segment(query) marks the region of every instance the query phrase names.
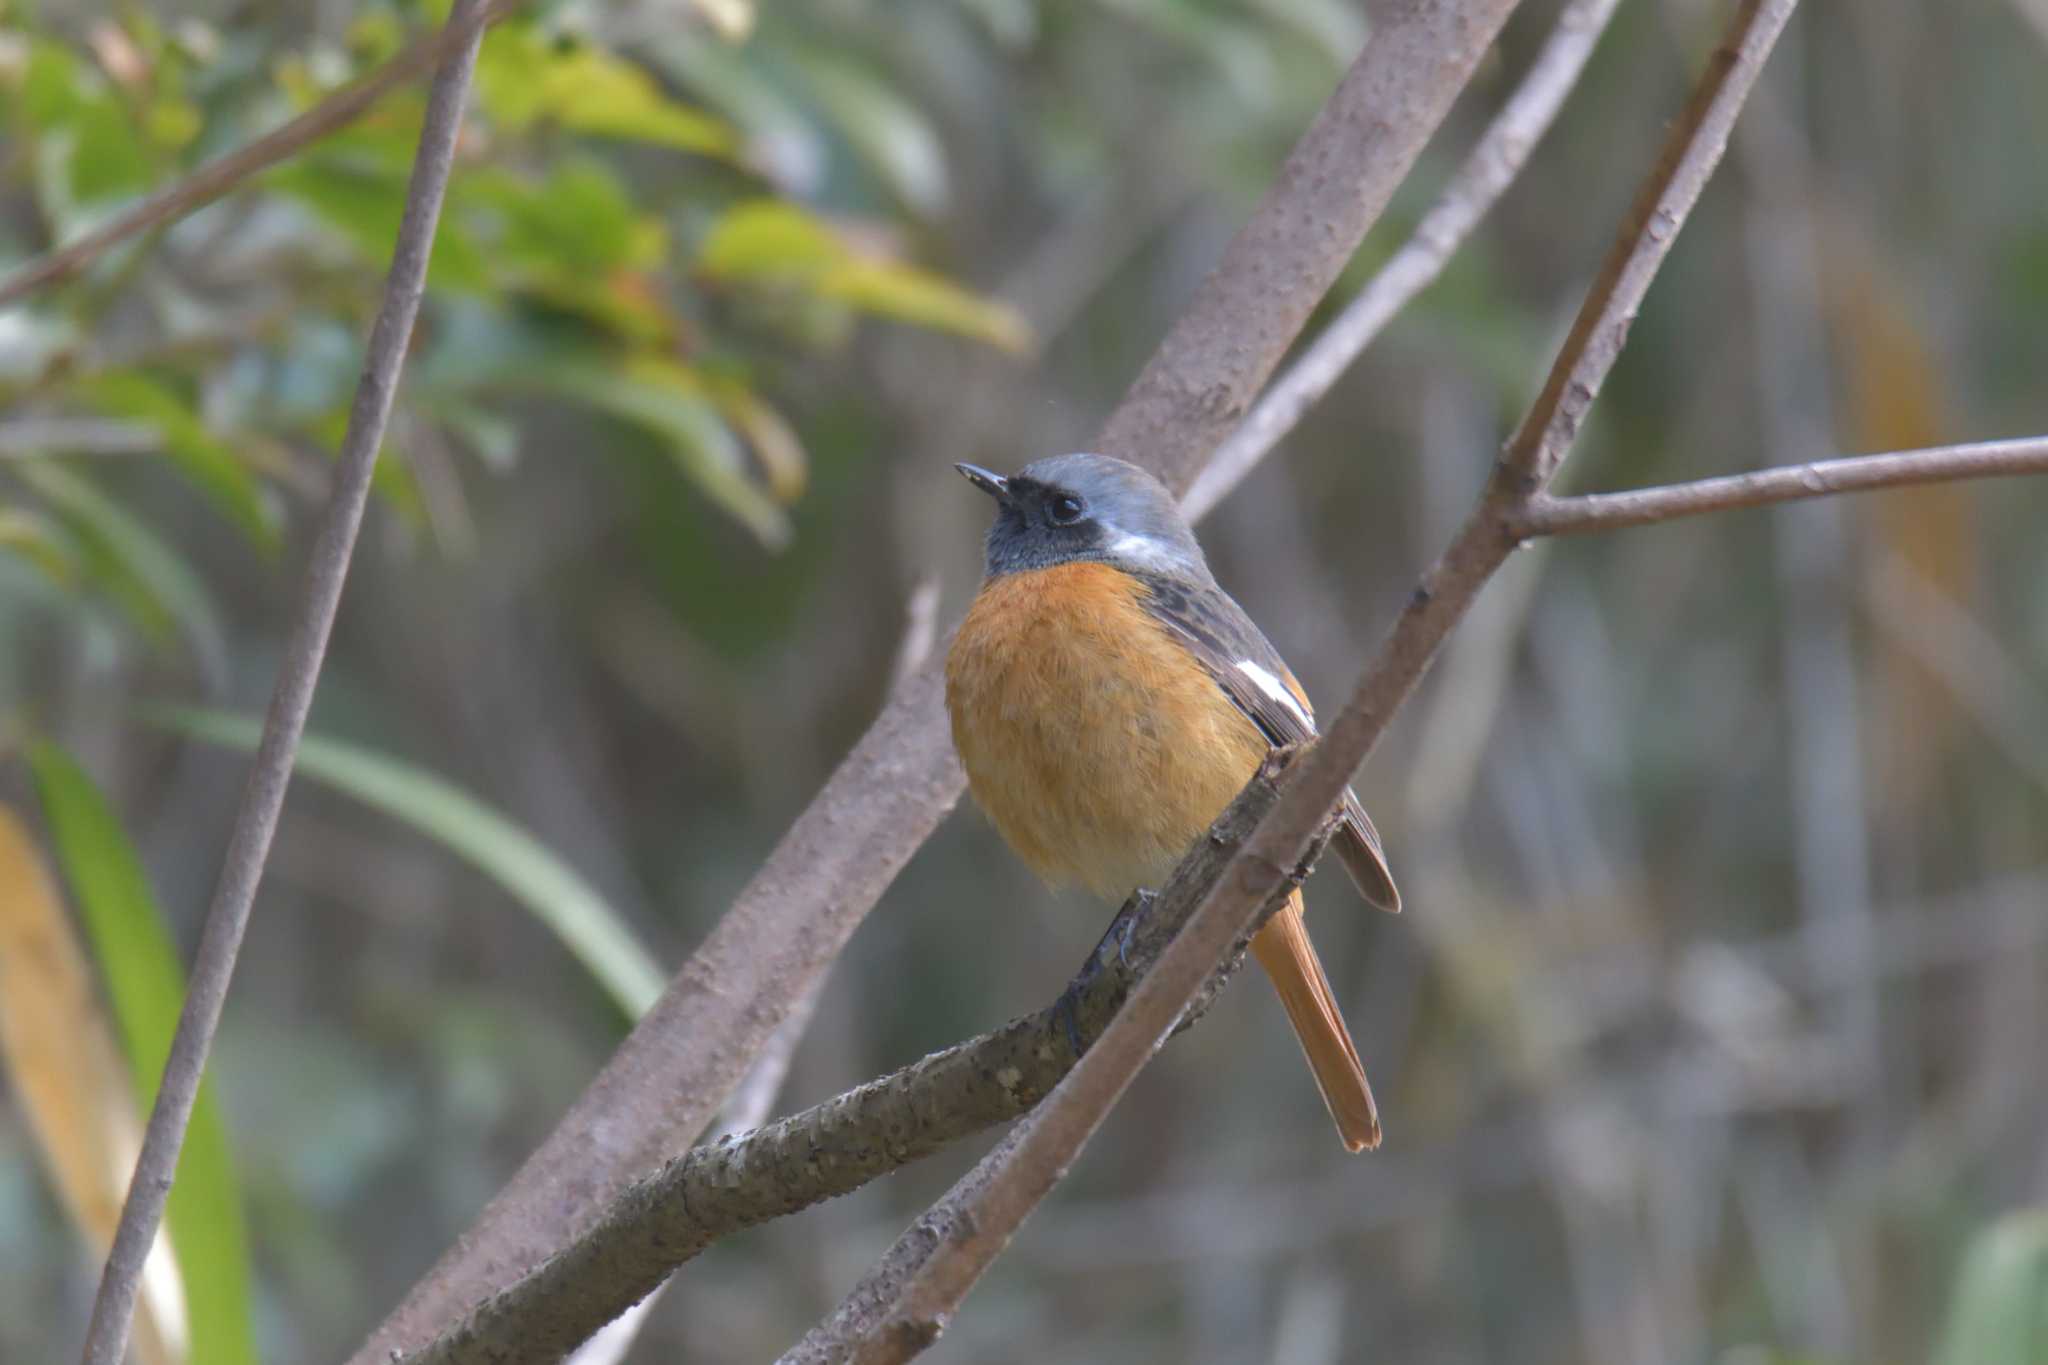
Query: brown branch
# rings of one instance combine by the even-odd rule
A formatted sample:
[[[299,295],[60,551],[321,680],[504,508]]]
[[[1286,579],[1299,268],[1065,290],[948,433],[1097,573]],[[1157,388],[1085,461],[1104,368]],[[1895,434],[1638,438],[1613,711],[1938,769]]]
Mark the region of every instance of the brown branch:
[[[389,62],[254,141],[214,159],[168,187],[141,200],[103,224],[21,266],[0,282],[0,307],[11,304],[42,287],[75,275],[119,243],[190,213],[228,193],[239,184],[361,117],[393,88],[412,81],[477,39],[482,30],[510,13],[521,0],[484,0]]]
[[[422,1352],[398,1358],[407,1365],[554,1360],[659,1284],[669,1273],[722,1236],[840,1195],[958,1141],[1028,1112],[1075,1063],[1077,1042],[1084,1053],[1277,798],[1277,780],[1295,754],[1276,752],[1186,858],[1150,906],[1134,899],[1059,1002],[754,1132],[696,1147],[628,1189],[595,1226],[539,1269],[488,1300]],[[1198,1015],[1241,960],[1249,928],[1188,1015]],[[1268,914],[1309,869],[1305,861],[1265,903]]]
[[[1379,6],[1371,37],[1355,64],[1282,166],[1274,187],[1225,252],[1189,309],[1172,328],[1101,434],[1099,449],[1128,458],[1137,450],[1172,489],[1185,489],[1217,445],[1244,416],[1262,385],[1295,338],[1306,315],[1327,293],[1515,5],[1515,0],[1464,0],[1463,4],[1404,0]]]
[[[906,680],[710,935],[545,1142],[352,1359],[355,1365],[380,1365],[392,1352],[418,1348],[471,1305],[538,1265],[593,1223],[623,1190],[700,1133],[786,1012],[832,960],[898,871],[956,801],[964,784],[948,735],[936,665]],[[1470,0],[1460,6],[1414,0],[1393,7],[1246,226],[1109,424],[1100,446],[1158,472],[1178,489],[1261,387],[1468,79],[1515,0]]]
[[[1554,366],[1551,377],[1510,444],[1475,512],[1425,579],[1325,736],[1283,783],[1280,798],[1100,1039],[1004,1147],[990,1156],[884,1258],[891,1270],[915,1265],[873,1311],[846,1313],[846,1329],[819,1358],[873,1365],[908,1360],[934,1341],[974,1283],[1063,1174],[1184,1004],[1295,860],[1445,638],[1515,543],[1506,526],[1512,513],[1543,488],[1567,454],[1586,411],[1621,350],[1627,326],[1665,253],[1719,159],[1730,127],[1796,0],[1746,0],[1734,21],[1732,42],[1715,53],[1690,103],[1677,121]]]
[[[192,969],[191,979],[88,1327],[83,1358],[90,1365],[118,1365],[124,1358],[142,1267],[159,1226],[197,1093],[279,815],[360,527],[373,471],[415,321],[482,27],[474,21],[482,0],[460,0],[449,26],[462,34],[433,83],[386,285],[336,464],[334,484],[309,561],[301,604],[284,656]]]
[[[1634,490],[1560,497],[1543,494],[1530,499],[1508,522],[1509,532],[1519,539],[1595,532],[1656,523],[1718,511],[1761,507],[1824,496],[1969,479],[2048,473],[2048,436],[1964,444],[1840,458]]]
[[[1439,276],[1465,240],[1517,177],[1579,78],[1620,0],[1572,0],[1558,19],[1554,31],[1524,77],[1405,244],[1373,276],[1342,313],[1260,399],[1247,418],[1216,450],[1183,499],[1183,512],[1197,520],[1220,503],[1331,388],[1393,317]]]

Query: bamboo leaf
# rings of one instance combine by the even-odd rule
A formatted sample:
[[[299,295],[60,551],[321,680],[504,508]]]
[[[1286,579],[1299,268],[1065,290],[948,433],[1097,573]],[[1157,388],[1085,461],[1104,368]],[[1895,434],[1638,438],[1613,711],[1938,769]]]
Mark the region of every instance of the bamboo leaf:
[[[64,751],[45,741],[30,745],[29,758],[58,861],[80,911],[118,1028],[141,1111],[151,1108],[185,993],[178,954],[135,854],[118,821],[88,777]],[[242,1365],[256,1361],[251,1312],[250,1268],[241,1199],[225,1128],[209,1082],[204,1082],[195,1106],[167,1206],[167,1226],[186,1290],[193,1360],[208,1365]]]
[[[281,542],[276,518],[255,478],[227,445],[210,433],[183,398],[169,388],[135,371],[112,371],[87,378],[78,385],[79,398],[109,416],[145,421],[156,429],[172,462],[265,552],[275,552]]]
[[[524,829],[453,784],[413,764],[362,747],[308,735],[300,743],[296,771],[344,793],[434,839],[491,878],[523,904],[577,957],[629,1018],[638,1018],[661,992],[667,977],[621,916],[592,886]],[[175,710],[160,716],[172,729],[207,742],[253,752],[261,730],[256,719],[215,712]]]
[[[70,1217],[95,1256],[104,1257],[112,1241],[126,1187],[139,1150],[141,1130],[130,1080],[93,982],[90,965],[42,856],[13,810],[0,805],[0,1053],[41,1154]],[[161,1232],[145,1264],[135,1346],[145,1365],[172,1365],[187,1358],[188,1334],[183,1288],[169,1241]]]

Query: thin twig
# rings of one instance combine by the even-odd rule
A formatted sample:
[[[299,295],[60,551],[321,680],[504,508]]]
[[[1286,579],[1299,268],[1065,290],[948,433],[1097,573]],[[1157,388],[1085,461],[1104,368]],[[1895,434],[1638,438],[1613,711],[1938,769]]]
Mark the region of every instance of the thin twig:
[[[1022,1115],[1045,1095],[1096,1037],[1277,796],[1277,778],[1293,758],[1292,750],[1275,753],[1187,856],[1149,907],[1134,900],[1125,910],[1129,931],[1107,935],[1064,995],[1056,1003],[760,1130],[698,1146],[627,1191],[600,1223],[543,1266],[489,1300],[404,1365],[502,1364],[554,1359],[715,1240],[730,1233],[844,1193],[965,1138]],[[1207,1005],[1241,959],[1248,932],[1188,1012],[1189,1021]],[[1305,862],[1266,904],[1270,911],[1307,870]]]
[[[972,1286],[1039,1201],[1053,1188],[1209,970],[1289,868],[1453,627],[1516,542],[1505,530],[1508,514],[1542,489],[1569,452],[1581,422],[1625,342],[1626,326],[1725,147],[1730,127],[1796,0],[1746,0],[1734,21],[1732,42],[1715,53],[1692,99],[1677,121],[1540,394],[1506,451],[1479,506],[1419,588],[1324,738],[1291,773],[1275,806],[1102,1036],[1018,1132],[908,1233],[898,1249],[929,1248],[901,1290],[880,1311],[855,1315],[840,1341],[861,1365],[907,1361],[934,1341]]]
[[[142,1264],[161,1220],[187,1126],[274,832],[359,530],[373,470],[424,288],[425,274],[482,30],[476,19],[485,0],[461,0],[448,26],[462,35],[434,80],[387,282],[336,465],[334,487],[309,561],[301,607],[294,624],[192,969],[191,980],[93,1311],[83,1354],[87,1365],[118,1365],[124,1357]]]
[[[522,0],[483,0],[483,4],[466,7],[432,36],[418,42],[370,74],[330,96],[269,133],[210,162],[165,189],[143,199],[105,223],[19,267],[0,282],[0,307],[5,307],[44,286],[75,275],[119,243],[184,216],[226,194],[241,183],[361,117],[391,90],[416,78],[478,38],[483,29],[509,14]]]
[[[929,665],[904,683],[665,992],[538,1150],[352,1358],[352,1365],[382,1365],[394,1350],[417,1349],[473,1304],[538,1265],[597,1219],[619,1194],[703,1130],[792,1003],[829,964],[902,866],[955,803],[965,785],[948,736],[939,670]],[[1296,149],[1243,232],[1110,422],[1098,447],[1140,463],[1179,488],[1259,390],[1444,116],[1513,5],[1513,0],[1469,0],[1461,5],[1403,5],[1382,26]]]
[[[1760,507],[1823,496],[1968,479],[2048,473],[2048,436],[1972,443],[1839,458],[1643,489],[1562,497],[1540,495],[1531,499],[1509,522],[1516,538],[1576,534],[1645,525],[1723,510]]]
[[[1575,85],[1620,0],[1573,0],[1559,17],[1555,29],[1519,85],[1405,243],[1281,379],[1275,382],[1240,426],[1217,449],[1182,501],[1189,519],[1199,519],[1226,497],[1329,391],[1392,318],[1441,273],[1467,237],[1517,177]]]

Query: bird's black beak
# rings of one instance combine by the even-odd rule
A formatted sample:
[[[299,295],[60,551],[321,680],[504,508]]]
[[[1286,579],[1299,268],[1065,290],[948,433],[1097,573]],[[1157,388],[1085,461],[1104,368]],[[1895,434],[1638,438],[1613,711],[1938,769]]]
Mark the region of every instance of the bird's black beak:
[[[980,467],[965,463],[959,463],[954,466],[960,473],[978,488],[993,497],[1000,503],[1007,504],[1009,500],[1009,479]]]

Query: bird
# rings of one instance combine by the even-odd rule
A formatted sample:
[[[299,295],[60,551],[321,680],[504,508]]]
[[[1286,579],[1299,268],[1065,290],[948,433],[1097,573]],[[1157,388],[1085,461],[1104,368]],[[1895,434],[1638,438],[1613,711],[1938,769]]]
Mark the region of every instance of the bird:
[[[1076,452],[1039,459],[1007,477],[968,463],[955,468],[997,504],[985,544],[985,577],[947,652],[945,690],[952,736],[976,802],[1020,860],[1051,886],[1076,885],[1117,905],[1137,889],[1158,888],[1275,747],[1304,742],[1317,733],[1309,699],[1279,654],[1239,605],[1220,587],[1172,493],[1148,471],[1116,457]],[[1275,987],[1339,1135],[1351,1152],[1378,1146],[1382,1129],[1365,1071],[1304,922],[1298,887],[1251,941],[1251,951]],[[1397,912],[1401,901],[1378,834],[1356,796],[1346,789],[1331,846],[1367,902]]]

